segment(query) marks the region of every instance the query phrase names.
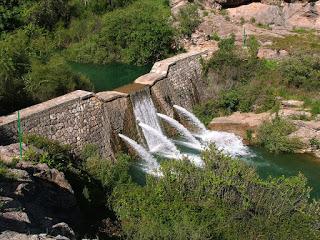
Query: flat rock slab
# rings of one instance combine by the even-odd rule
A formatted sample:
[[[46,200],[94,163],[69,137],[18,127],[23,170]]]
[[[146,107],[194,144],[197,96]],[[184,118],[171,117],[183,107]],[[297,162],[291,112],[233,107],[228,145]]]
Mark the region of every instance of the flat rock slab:
[[[14,143],[16,144],[13,144],[5,146],[0,146],[0,160],[6,163],[10,163],[11,162],[13,158],[19,158],[20,152],[19,147],[19,143]],[[22,144],[23,152],[27,149],[27,148],[25,144]]]
[[[267,113],[254,114],[256,113],[244,113],[236,112],[232,114],[232,115],[224,117],[214,118],[211,122],[208,127],[210,130],[223,131],[234,133],[244,138],[245,138],[248,130],[255,130],[265,121],[270,119],[271,118],[270,113],[266,112]]]
[[[118,98],[125,97],[128,95],[124,93],[119,91],[103,91],[105,92],[100,92],[96,94],[96,97],[100,100],[106,102],[108,102],[114,100]]]

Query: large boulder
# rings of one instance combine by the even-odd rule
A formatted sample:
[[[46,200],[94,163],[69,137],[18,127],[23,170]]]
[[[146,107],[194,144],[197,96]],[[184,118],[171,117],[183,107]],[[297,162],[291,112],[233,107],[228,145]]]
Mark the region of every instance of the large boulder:
[[[65,177],[63,173],[55,169],[51,169],[45,164],[38,164],[34,165],[30,162],[20,162],[13,168],[9,168],[5,176],[1,175],[0,188],[0,204],[1,208],[0,219],[0,232],[7,231],[12,231],[5,234],[0,235],[0,239],[24,239],[25,235],[11,235],[15,232],[29,234],[50,233],[51,236],[64,236],[68,239],[75,239],[75,235],[73,229],[79,229],[81,224],[81,215],[72,189]],[[8,234],[13,237],[6,238]],[[46,238],[38,238],[41,239],[48,239]]]
[[[0,159],[5,162],[8,163],[9,163],[15,158],[19,158],[20,152],[20,147],[19,143],[15,143],[13,144],[12,144],[4,146],[0,146]],[[27,148],[25,144],[22,144],[22,147],[23,153]]]
[[[234,19],[238,20],[241,18],[249,22],[249,21],[264,24],[270,24],[281,25],[284,23],[284,19],[282,15],[282,11],[280,7],[275,5],[271,5],[260,3],[250,3],[252,4],[244,5],[239,7],[233,8],[228,9],[229,15],[232,19]]]
[[[282,3],[282,5],[272,5],[261,3],[255,2],[250,4],[228,9],[229,15],[233,20],[240,21],[240,19],[245,19],[243,20],[268,25],[276,25],[285,27],[290,29],[295,28],[301,28],[320,29],[320,2],[302,3]]]
[[[248,131],[250,131],[254,133],[263,122],[270,119],[271,117],[270,113],[262,113],[258,114],[254,113],[244,113],[236,112],[232,114],[233,115],[223,117],[215,118],[211,121],[208,127],[210,130],[230,132],[240,136],[245,139],[247,136]]]

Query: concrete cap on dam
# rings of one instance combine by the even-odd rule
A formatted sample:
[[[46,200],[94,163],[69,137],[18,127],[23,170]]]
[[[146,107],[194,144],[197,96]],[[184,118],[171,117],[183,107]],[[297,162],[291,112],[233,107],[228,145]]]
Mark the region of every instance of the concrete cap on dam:
[[[207,52],[209,51],[206,50],[202,51],[193,51],[185,53],[180,54],[157,62],[154,64],[150,72],[150,73],[144,75],[138,78],[134,81],[134,83],[152,86],[158,81],[163,79],[166,78],[169,71],[170,66],[174,65],[175,64],[180,61],[189,57],[200,56],[205,56]]]
[[[131,83],[133,84],[128,84],[123,86],[116,89],[114,90],[120,92],[123,94],[127,94],[128,96],[128,94],[136,92],[146,87],[145,84],[135,83]]]
[[[91,92],[89,92],[81,90],[77,90],[72,92],[53,99],[47,101],[39,104],[34,105],[30,107],[20,110],[21,118],[22,119],[38,113],[41,112],[49,110],[62,104],[63,104],[79,99],[79,100],[83,100],[91,97],[95,95]],[[0,125],[6,124],[15,121],[17,121],[17,112],[16,112],[9,115],[0,117]]]
[[[100,100],[104,102],[107,102],[112,101],[119,98],[123,97],[127,97],[128,95],[125,93],[115,90],[113,91],[107,91],[96,93],[96,95],[95,96]]]

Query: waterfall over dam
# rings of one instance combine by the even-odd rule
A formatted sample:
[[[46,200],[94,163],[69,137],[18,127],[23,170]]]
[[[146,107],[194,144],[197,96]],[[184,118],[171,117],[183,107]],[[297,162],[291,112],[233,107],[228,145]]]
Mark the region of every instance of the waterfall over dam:
[[[158,113],[148,91],[140,91],[134,94],[131,98],[133,102],[134,112],[136,120],[136,126],[141,128],[147,143],[149,151],[148,152],[138,143],[122,134],[118,134],[128,145],[128,146],[133,148],[140,157],[146,164],[141,168],[149,173],[154,174],[154,170],[159,172],[160,167],[152,155],[153,154],[157,155],[163,158],[181,160],[187,160],[199,167],[203,167],[204,163],[199,155],[187,153],[181,153],[175,144],[200,151],[206,148],[210,144],[215,144],[219,150],[234,156],[247,154],[247,147],[244,146],[240,138],[232,134],[222,132],[208,131],[196,116],[181,106],[175,105],[173,106],[179,114],[181,114],[190,121],[197,129],[197,131],[193,133],[176,120],[164,114]],[[158,117],[163,120],[181,134],[182,140],[171,139],[165,135],[165,131],[162,130]]]

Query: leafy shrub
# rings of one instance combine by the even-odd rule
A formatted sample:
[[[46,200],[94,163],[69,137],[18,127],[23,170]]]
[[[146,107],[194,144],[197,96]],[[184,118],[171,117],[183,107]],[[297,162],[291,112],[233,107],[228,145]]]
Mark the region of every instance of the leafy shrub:
[[[0,160],[0,179],[2,177],[6,177],[6,176],[8,172],[8,168],[3,162],[2,163],[0,158]]]
[[[246,132],[246,138],[245,138],[249,143],[250,144],[254,143],[253,142],[253,138],[254,130],[252,129],[247,129]]]
[[[287,120],[277,117],[271,121],[264,122],[260,128],[258,129],[258,133],[257,137],[259,143],[269,151],[277,153],[280,152],[293,152],[298,149],[302,147],[302,143],[298,139],[294,138],[289,138],[288,135],[296,130],[295,126]]]
[[[181,9],[177,17],[177,19],[179,23],[179,31],[183,36],[187,36],[190,37],[191,35],[201,22],[201,20],[198,12],[198,8],[196,4],[190,4],[185,7]]]
[[[119,8],[124,7],[130,4],[136,0],[113,0],[109,1],[101,0],[91,0],[83,4],[82,0],[78,0],[76,5],[78,9],[78,11],[86,11],[90,13],[101,14],[111,10]]]
[[[27,14],[30,22],[31,22],[42,27],[52,30],[56,23],[60,21],[64,22],[66,24],[68,23],[71,15],[71,7],[68,0],[42,0],[36,2],[38,3],[34,3],[32,7],[28,9]]]
[[[92,177],[100,182],[102,186],[110,190],[112,190],[117,184],[129,182],[130,178],[128,174],[131,159],[128,155],[122,154],[118,155],[116,162],[106,159],[101,158],[97,151],[95,151],[89,144],[83,151],[82,156],[88,156],[84,161],[84,168],[90,175]]]
[[[220,37],[217,32],[214,32],[210,37],[210,39],[217,41],[220,41]]]
[[[59,142],[50,140],[44,137],[36,135],[24,135],[23,140],[27,145],[31,145],[40,150],[39,152],[33,149],[29,149],[25,155],[25,160],[36,162],[45,163],[51,168],[55,168],[61,171],[66,171],[73,161],[73,157],[70,151],[70,147],[66,145],[61,145]]]
[[[318,149],[320,149],[320,140],[316,138],[312,138],[311,140],[310,138],[310,144],[313,148]]]
[[[193,112],[199,119],[200,121],[206,125],[208,125],[212,120],[214,118],[219,116],[219,109],[218,102],[215,100],[209,100],[207,101],[194,106]]]
[[[29,49],[28,38],[26,34],[19,30],[16,34],[7,36],[5,40],[0,41],[0,114],[5,114],[15,110],[17,108],[22,108],[26,106],[31,102],[29,98],[27,93],[24,88],[25,86],[23,77],[30,69]]]
[[[113,207],[122,223],[123,230],[128,239],[258,239],[306,239],[317,239],[319,232],[317,226],[319,219],[318,202],[308,204],[310,189],[306,184],[306,179],[301,175],[289,178],[282,177],[263,180],[259,178],[254,169],[250,168],[242,162],[223,155],[213,148],[203,153],[202,157],[207,165],[201,170],[186,161],[179,161],[167,162],[163,167],[164,177],[158,179],[149,177],[145,187],[131,183],[118,186],[113,193]]]
[[[284,76],[287,81],[287,85],[298,88],[302,88],[311,91],[315,91],[320,90],[320,57],[304,55],[298,55],[291,58],[283,62],[282,67]]]
[[[242,16],[240,19],[240,23],[241,25],[245,24],[246,21],[245,20]]]

